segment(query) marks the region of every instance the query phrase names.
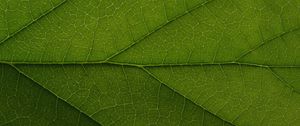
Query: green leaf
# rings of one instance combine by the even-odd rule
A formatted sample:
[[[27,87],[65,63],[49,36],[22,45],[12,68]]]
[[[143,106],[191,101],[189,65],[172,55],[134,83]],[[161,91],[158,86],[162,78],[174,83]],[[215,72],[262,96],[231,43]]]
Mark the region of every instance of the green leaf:
[[[62,1],[58,0],[46,1],[31,0],[24,2],[35,8],[31,9],[25,8],[22,14],[16,12],[8,14],[5,8],[20,8],[17,0],[0,2],[1,11],[0,28],[0,41],[3,35],[0,47],[0,61],[6,68],[2,70],[5,76],[14,70],[6,64],[13,66],[19,73],[13,72],[30,82],[32,86],[27,90],[34,90],[38,87],[44,93],[54,98],[61,100],[65,107],[74,106],[63,110],[67,113],[83,112],[85,119],[84,123],[91,123],[94,119],[98,124],[107,125],[239,125],[243,126],[270,125],[276,125],[280,126],[300,124],[300,1],[296,0],[275,0],[271,1],[263,0],[173,0],[129,0],[125,1],[109,0],[70,0]],[[81,124],[70,116],[69,123]],[[42,3],[45,7],[38,9],[41,5],[33,6],[35,2]],[[17,18],[24,13],[31,13],[35,16],[25,16]],[[64,121],[56,125],[69,125]],[[16,81],[8,81],[12,87]],[[18,98],[13,102],[17,103],[22,99]],[[52,122],[51,118],[43,122]],[[5,25],[6,22],[13,22],[9,25]],[[2,107],[1,111],[8,110]]]

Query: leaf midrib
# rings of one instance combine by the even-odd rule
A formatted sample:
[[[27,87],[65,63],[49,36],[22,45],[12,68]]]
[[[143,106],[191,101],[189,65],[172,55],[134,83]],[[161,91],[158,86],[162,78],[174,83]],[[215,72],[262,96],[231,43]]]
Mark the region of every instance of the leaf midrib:
[[[51,62],[26,62],[18,61],[14,62],[6,61],[0,61],[0,63],[4,64],[15,65],[82,65],[101,64],[109,64],[125,66],[142,67],[157,67],[176,66],[197,66],[216,65],[238,65],[249,66],[265,68],[300,68],[300,65],[278,65],[260,64],[248,62],[228,61],[229,62],[203,62],[185,63],[173,63],[155,64],[157,63],[149,64],[141,64],[124,62],[108,61],[94,61],[88,62],[84,61],[64,62],[55,62],[57,61]]]

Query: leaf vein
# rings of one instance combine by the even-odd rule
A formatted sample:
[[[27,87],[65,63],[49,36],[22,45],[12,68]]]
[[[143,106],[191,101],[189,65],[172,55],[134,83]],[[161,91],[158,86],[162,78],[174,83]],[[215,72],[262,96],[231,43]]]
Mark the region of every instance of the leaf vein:
[[[44,89],[48,91],[52,94],[59,99],[63,101],[74,108],[80,112],[78,113],[81,113],[85,115],[89,118],[96,122],[100,125],[101,125],[100,122],[94,119],[90,116],[87,114],[86,114],[77,107],[71,104],[59,96],[55,94],[55,93],[50,90],[49,91],[46,87],[42,86],[43,85],[37,82],[37,81],[26,74],[21,70],[17,67],[15,65],[9,64],[11,66],[20,73],[20,74],[34,82],[34,83],[38,85]]]

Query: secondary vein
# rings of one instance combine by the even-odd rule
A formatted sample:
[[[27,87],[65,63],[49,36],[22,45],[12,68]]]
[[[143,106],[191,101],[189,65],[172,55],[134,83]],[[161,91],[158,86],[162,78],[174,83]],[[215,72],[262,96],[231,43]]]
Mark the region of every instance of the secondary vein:
[[[183,95],[177,91],[177,90],[173,88],[168,86],[168,85],[153,74],[147,69],[144,67],[140,67],[141,69],[154,79],[160,83],[164,85],[173,91],[179,94],[185,98],[186,99],[190,101],[195,104],[201,108],[205,111],[212,114],[213,115],[219,118],[225,122],[229,123],[229,124],[233,125],[232,122],[227,121],[226,119],[222,118],[217,115],[213,113],[212,113],[206,109],[206,108],[201,105],[197,104],[193,101],[189,99],[189,98],[184,95]]]
[[[271,41],[286,35],[293,32],[300,30],[300,27],[295,27],[297,28],[293,28],[287,31],[285,31],[270,38],[266,40],[265,40],[259,44],[250,49],[246,51],[244,51],[246,52],[242,54],[234,61],[239,61],[243,58],[250,54],[252,52],[264,46],[265,45],[270,43]]]
[[[33,20],[25,25],[23,27],[9,35],[5,38],[2,40],[0,40],[0,45],[4,43],[5,42],[19,33],[27,28],[31,25],[38,21],[40,19],[44,17],[53,11],[57,8],[64,4],[64,2],[65,4],[67,0],[63,0],[63,1],[50,9],[46,11],[38,17]]]
[[[145,35],[141,37],[126,47],[113,54],[103,61],[108,61],[120,54],[124,52],[132,47],[137,44],[144,40],[150,36],[154,33],[171,23],[176,20],[186,15],[199,8],[204,6],[213,1],[215,0],[208,0],[204,2],[199,4],[192,8],[188,10],[187,10],[183,13],[182,14],[175,17],[169,20],[163,24],[159,26],[155,29],[149,32]]]

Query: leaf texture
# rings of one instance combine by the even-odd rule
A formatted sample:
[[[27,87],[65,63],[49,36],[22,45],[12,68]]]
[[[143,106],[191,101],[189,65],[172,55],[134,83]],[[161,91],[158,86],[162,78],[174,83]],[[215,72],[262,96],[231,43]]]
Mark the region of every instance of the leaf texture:
[[[43,86],[42,93],[49,94],[45,89],[49,90],[53,94],[53,98],[59,97],[64,106],[75,106],[69,112],[81,111],[87,118],[86,123],[95,121],[103,125],[197,125],[208,126],[231,125],[252,126],[261,125],[284,126],[288,125],[295,126],[300,125],[300,78],[300,0],[294,0],[200,0],[129,0],[125,1],[111,0],[67,0],[65,1],[51,1],[51,5],[45,1],[39,1],[46,6],[41,10],[33,10],[34,16],[32,21],[25,16],[15,23],[16,17],[8,18],[3,15],[8,15],[4,9],[0,24],[4,29],[0,33],[4,35],[0,48],[0,63],[12,65],[24,79],[36,81],[30,85]],[[6,32],[10,27],[4,25],[6,20],[12,23],[13,30]],[[1,8],[7,8],[9,4],[5,1],[0,3]],[[14,5],[18,5],[17,1],[9,1]],[[12,68],[2,70],[8,72]]]

